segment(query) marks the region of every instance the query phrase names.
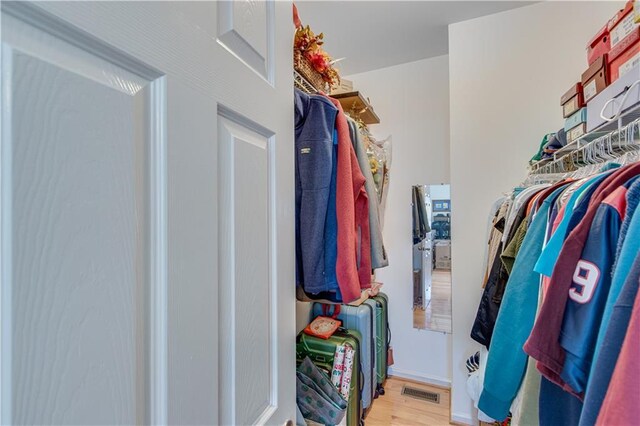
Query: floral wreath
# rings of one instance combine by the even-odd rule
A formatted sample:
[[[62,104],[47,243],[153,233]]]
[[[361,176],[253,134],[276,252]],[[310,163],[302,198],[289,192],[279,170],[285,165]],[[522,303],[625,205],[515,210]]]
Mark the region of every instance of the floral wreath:
[[[322,47],[323,43],[324,33],[316,34],[310,29],[309,25],[303,26],[298,16],[296,5],[293,5],[294,21],[296,28],[294,40],[294,51],[299,51],[303,57],[307,59],[313,68],[321,75],[323,80],[331,86],[336,85],[340,83],[340,77],[337,69],[333,67],[333,60]]]

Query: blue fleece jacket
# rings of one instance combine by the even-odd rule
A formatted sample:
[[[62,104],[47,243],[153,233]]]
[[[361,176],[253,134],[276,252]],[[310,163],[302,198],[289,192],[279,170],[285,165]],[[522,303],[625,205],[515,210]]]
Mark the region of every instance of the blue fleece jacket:
[[[544,240],[549,210],[556,198],[565,188],[565,185],[555,190],[543,203],[531,223],[516,259],[509,279],[496,322],[488,356],[482,393],[478,403],[478,408],[494,419],[501,421],[506,418],[513,400],[516,396],[524,376],[527,362],[527,355],[522,348],[533,327],[537,307],[540,277],[533,269],[540,254]]]
[[[333,166],[333,131],[338,110],[329,100],[322,96],[310,96],[296,89],[295,95],[295,170],[296,180],[295,184],[296,206],[296,266],[297,284],[303,286],[304,290],[310,293],[316,293],[327,290],[325,279],[325,228],[331,185],[331,178]]]
[[[590,426],[595,425],[598,415],[606,394],[629,324],[635,299],[639,288],[640,272],[640,253],[635,259],[627,275],[622,289],[615,303],[598,355],[594,362],[584,401],[584,406],[580,421],[580,426]],[[628,265],[618,265],[623,268]]]

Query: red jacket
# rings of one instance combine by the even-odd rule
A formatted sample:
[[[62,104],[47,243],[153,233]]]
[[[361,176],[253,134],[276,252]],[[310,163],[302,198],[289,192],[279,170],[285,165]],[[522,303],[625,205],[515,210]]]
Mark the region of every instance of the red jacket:
[[[371,259],[368,199],[364,185],[365,178],[359,167],[356,155],[351,141],[348,123],[340,103],[333,98],[329,98],[338,109],[338,114],[336,120],[336,127],[338,138],[336,194],[336,208],[338,227],[336,273],[343,301],[348,303],[361,297],[361,289],[371,288]]]

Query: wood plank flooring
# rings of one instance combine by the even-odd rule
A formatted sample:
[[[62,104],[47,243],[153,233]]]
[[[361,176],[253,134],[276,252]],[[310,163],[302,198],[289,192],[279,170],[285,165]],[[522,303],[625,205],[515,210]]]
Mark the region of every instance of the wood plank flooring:
[[[414,328],[436,330],[451,333],[452,328],[451,309],[451,271],[437,269],[432,272],[432,293],[431,301],[425,310],[419,309],[414,309],[413,322],[414,320]]]
[[[385,394],[374,401],[373,406],[365,420],[365,426],[410,425],[416,425],[434,426],[449,425],[450,399],[450,390],[390,376],[385,383]],[[438,404],[402,395],[402,389],[404,385],[433,392],[440,393],[440,400]]]

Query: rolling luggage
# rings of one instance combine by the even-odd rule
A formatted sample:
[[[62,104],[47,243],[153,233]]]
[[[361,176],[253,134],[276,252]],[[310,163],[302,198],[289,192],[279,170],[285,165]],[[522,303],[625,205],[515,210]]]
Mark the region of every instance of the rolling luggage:
[[[376,367],[375,363],[376,359],[375,353],[376,341],[376,324],[375,320],[376,302],[372,300],[368,300],[359,306],[340,305],[340,311],[336,318],[342,321],[342,327],[351,330],[356,330],[362,335],[361,356],[362,369],[365,376],[362,397],[362,404],[366,414],[371,407],[373,402],[377,394]],[[314,318],[320,315],[331,316],[336,317],[330,314],[334,313],[335,305],[325,305],[318,303],[314,303],[312,310],[312,317]]]
[[[376,337],[376,345],[377,385],[379,395],[384,395],[384,388],[383,388],[387,375],[387,356],[391,339],[391,335],[388,323],[388,296],[380,291],[377,296],[373,297],[372,299],[376,304],[376,314],[375,318],[377,334]]]
[[[355,352],[353,365],[346,420],[348,426],[359,426],[363,424],[362,392],[363,388],[364,378],[361,365],[360,354],[362,337],[357,331],[340,328],[327,340],[305,334],[304,332],[300,333],[297,338],[296,351],[297,362],[301,363],[307,355],[318,366],[327,372],[331,377],[336,347],[343,344],[348,344],[352,346]]]

